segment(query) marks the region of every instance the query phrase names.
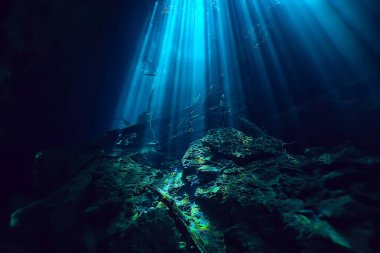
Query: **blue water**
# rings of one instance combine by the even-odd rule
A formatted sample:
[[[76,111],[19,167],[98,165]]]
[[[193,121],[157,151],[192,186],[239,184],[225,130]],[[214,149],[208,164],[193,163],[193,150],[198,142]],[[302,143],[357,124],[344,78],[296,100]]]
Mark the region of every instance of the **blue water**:
[[[179,110],[199,104],[205,111],[210,107],[220,104],[251,116],[252,120],[280,137],[291,139],[318,140],[320,136],[342,140],[352,137],[358,139],[364,138],[358,132],[373,131],[362,125],[378,126],[378,121],[372,122],[378,112],[379,81],[378,72],[379,51],[377,25],[379,10],[376,1],[283,0],[241,0],[229,1],[215,0],[211,1],[195,0],[166,0],[152,3],[151,12],[142,31],[134,60],[129,69],[115,118],[123,118],[133,123],[137,122],[140,115],[147,112],[150,118],[174,117]],[[120,127],[120,120],[112,122],[112,128]],[[370,110],[367,106],[371,103],[376,105]]]

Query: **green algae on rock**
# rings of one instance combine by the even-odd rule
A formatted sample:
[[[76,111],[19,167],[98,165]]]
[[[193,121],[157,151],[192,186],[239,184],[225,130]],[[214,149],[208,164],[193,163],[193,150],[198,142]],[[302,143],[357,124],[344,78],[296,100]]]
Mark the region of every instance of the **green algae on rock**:
[[[14,212],[12,216],[11,227],[15,236],[24,240],[28,247],[40,251],[45,247],[50,247],[52,252],[80,251],[85,253],[160,252],[229,252],[233,253],[248,252],[276,253],[291,252],[317,253],[322,252],[358,252],[371,253],[371,248],[376,236],[379,208],[376,187],[380,182],[376,169],[379,164],[375,156],[344,147],[340,149],[320,148],[318,152],[290,153],[284,147],[281,141],[269,136],[262,135],[251,137],[236,129],[230,128],[212,129],[203,137],[191,143],[181,159],[165,156],[152,145],[133,146],[118,148],[109,153],[100,148],[79,152],[77,161],[81,164],[72,177],[63,179],[63,184],[50,193],[47,197]],[[365,178],[369,184],[364,186],[359,178]],[[326,163],[326,157],[335,157]],[[51,243],[46,246],[46,239]]]

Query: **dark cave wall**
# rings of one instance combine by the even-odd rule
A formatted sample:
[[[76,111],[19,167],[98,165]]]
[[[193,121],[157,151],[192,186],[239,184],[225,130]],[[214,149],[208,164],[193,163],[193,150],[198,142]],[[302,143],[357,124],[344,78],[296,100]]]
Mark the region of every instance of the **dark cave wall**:
[[[1,178],[1,206],[7,206],[12,196],[20,192],[32,194],[30,182],[34,156],[37,150],[70,145],[102,135],[108,130],[109,124],[114,116],[114,109],[118,101],[128,65],[133,58],[135,48],[146,18],[152,6],[151,1],[128,1],[118,0],[114,1],[98,0],[94,1],[60,0],[19,0],[11,1],[5,0],[0,2],[0,116],[0,146],[1,170],[6,172]],[[1,216],[1,222],[6,221]]]

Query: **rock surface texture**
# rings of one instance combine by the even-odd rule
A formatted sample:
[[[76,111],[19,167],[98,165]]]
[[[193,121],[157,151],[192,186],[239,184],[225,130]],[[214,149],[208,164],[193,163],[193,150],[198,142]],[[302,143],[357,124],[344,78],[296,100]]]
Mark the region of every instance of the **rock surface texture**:
[[[0,245],[1,252],[77,252],[90,253],[107,252],[111,253],[132,252],[244,252],[267,253],[299,252],[306,253],[329,252],[349,252],[372,253],[379,252],[380,230],[380,157],[366,153],[348,145],[332,148],[308,148],[302,153],[293,154],[287,151],[286,144],[262,132],[254,137],[234,128],[210,129],[205,136],[192,142],[185,153],[170,157],[160,152],[159,145],[114,144],[113,148],[99,145],[92,149],[78,152],[76,159],[67,162],[72,172],[51,190],[45,198],[13,212],[9,223],[15,243],[8,245]],[[47,173],[43,179],[49,182]]]

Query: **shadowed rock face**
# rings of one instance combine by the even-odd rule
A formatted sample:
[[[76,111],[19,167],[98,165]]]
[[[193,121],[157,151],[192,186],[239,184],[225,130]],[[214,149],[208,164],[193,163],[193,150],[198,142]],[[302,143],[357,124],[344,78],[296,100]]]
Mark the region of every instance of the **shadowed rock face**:
[[[240,130],[232,128],[212,129],[202,138],[191,143],[185,153],[170,157],[161,153],[159,146],[151,145],[130,143],[118,148],[118,141],[105,138],[95,147],[75,151],[78,158],[74,159],[72,153],[68,157],[67,166],[73,166],[76,160],[80,165],[59,185],[55,186],[48,196],[14,212],[11,218],[10,225],[15,244],[0,245],[9,253],[11,248],[33,252],[135,252],[316,252],[376,252],[379,228],[380,194],[378,185],[380,181],[379,170],[380,157],[366,153],[348,145],[331,148],[308,148],[301,154],[294,154],[287,151],[281,141],[267,135],[250,136]],[[259,151],[269,155],[253,155]],[[115,141],[113,150],[108,147]],[[125,132],[124,141],[130,133]],[[53,176],[46,172],[45,178]]]

